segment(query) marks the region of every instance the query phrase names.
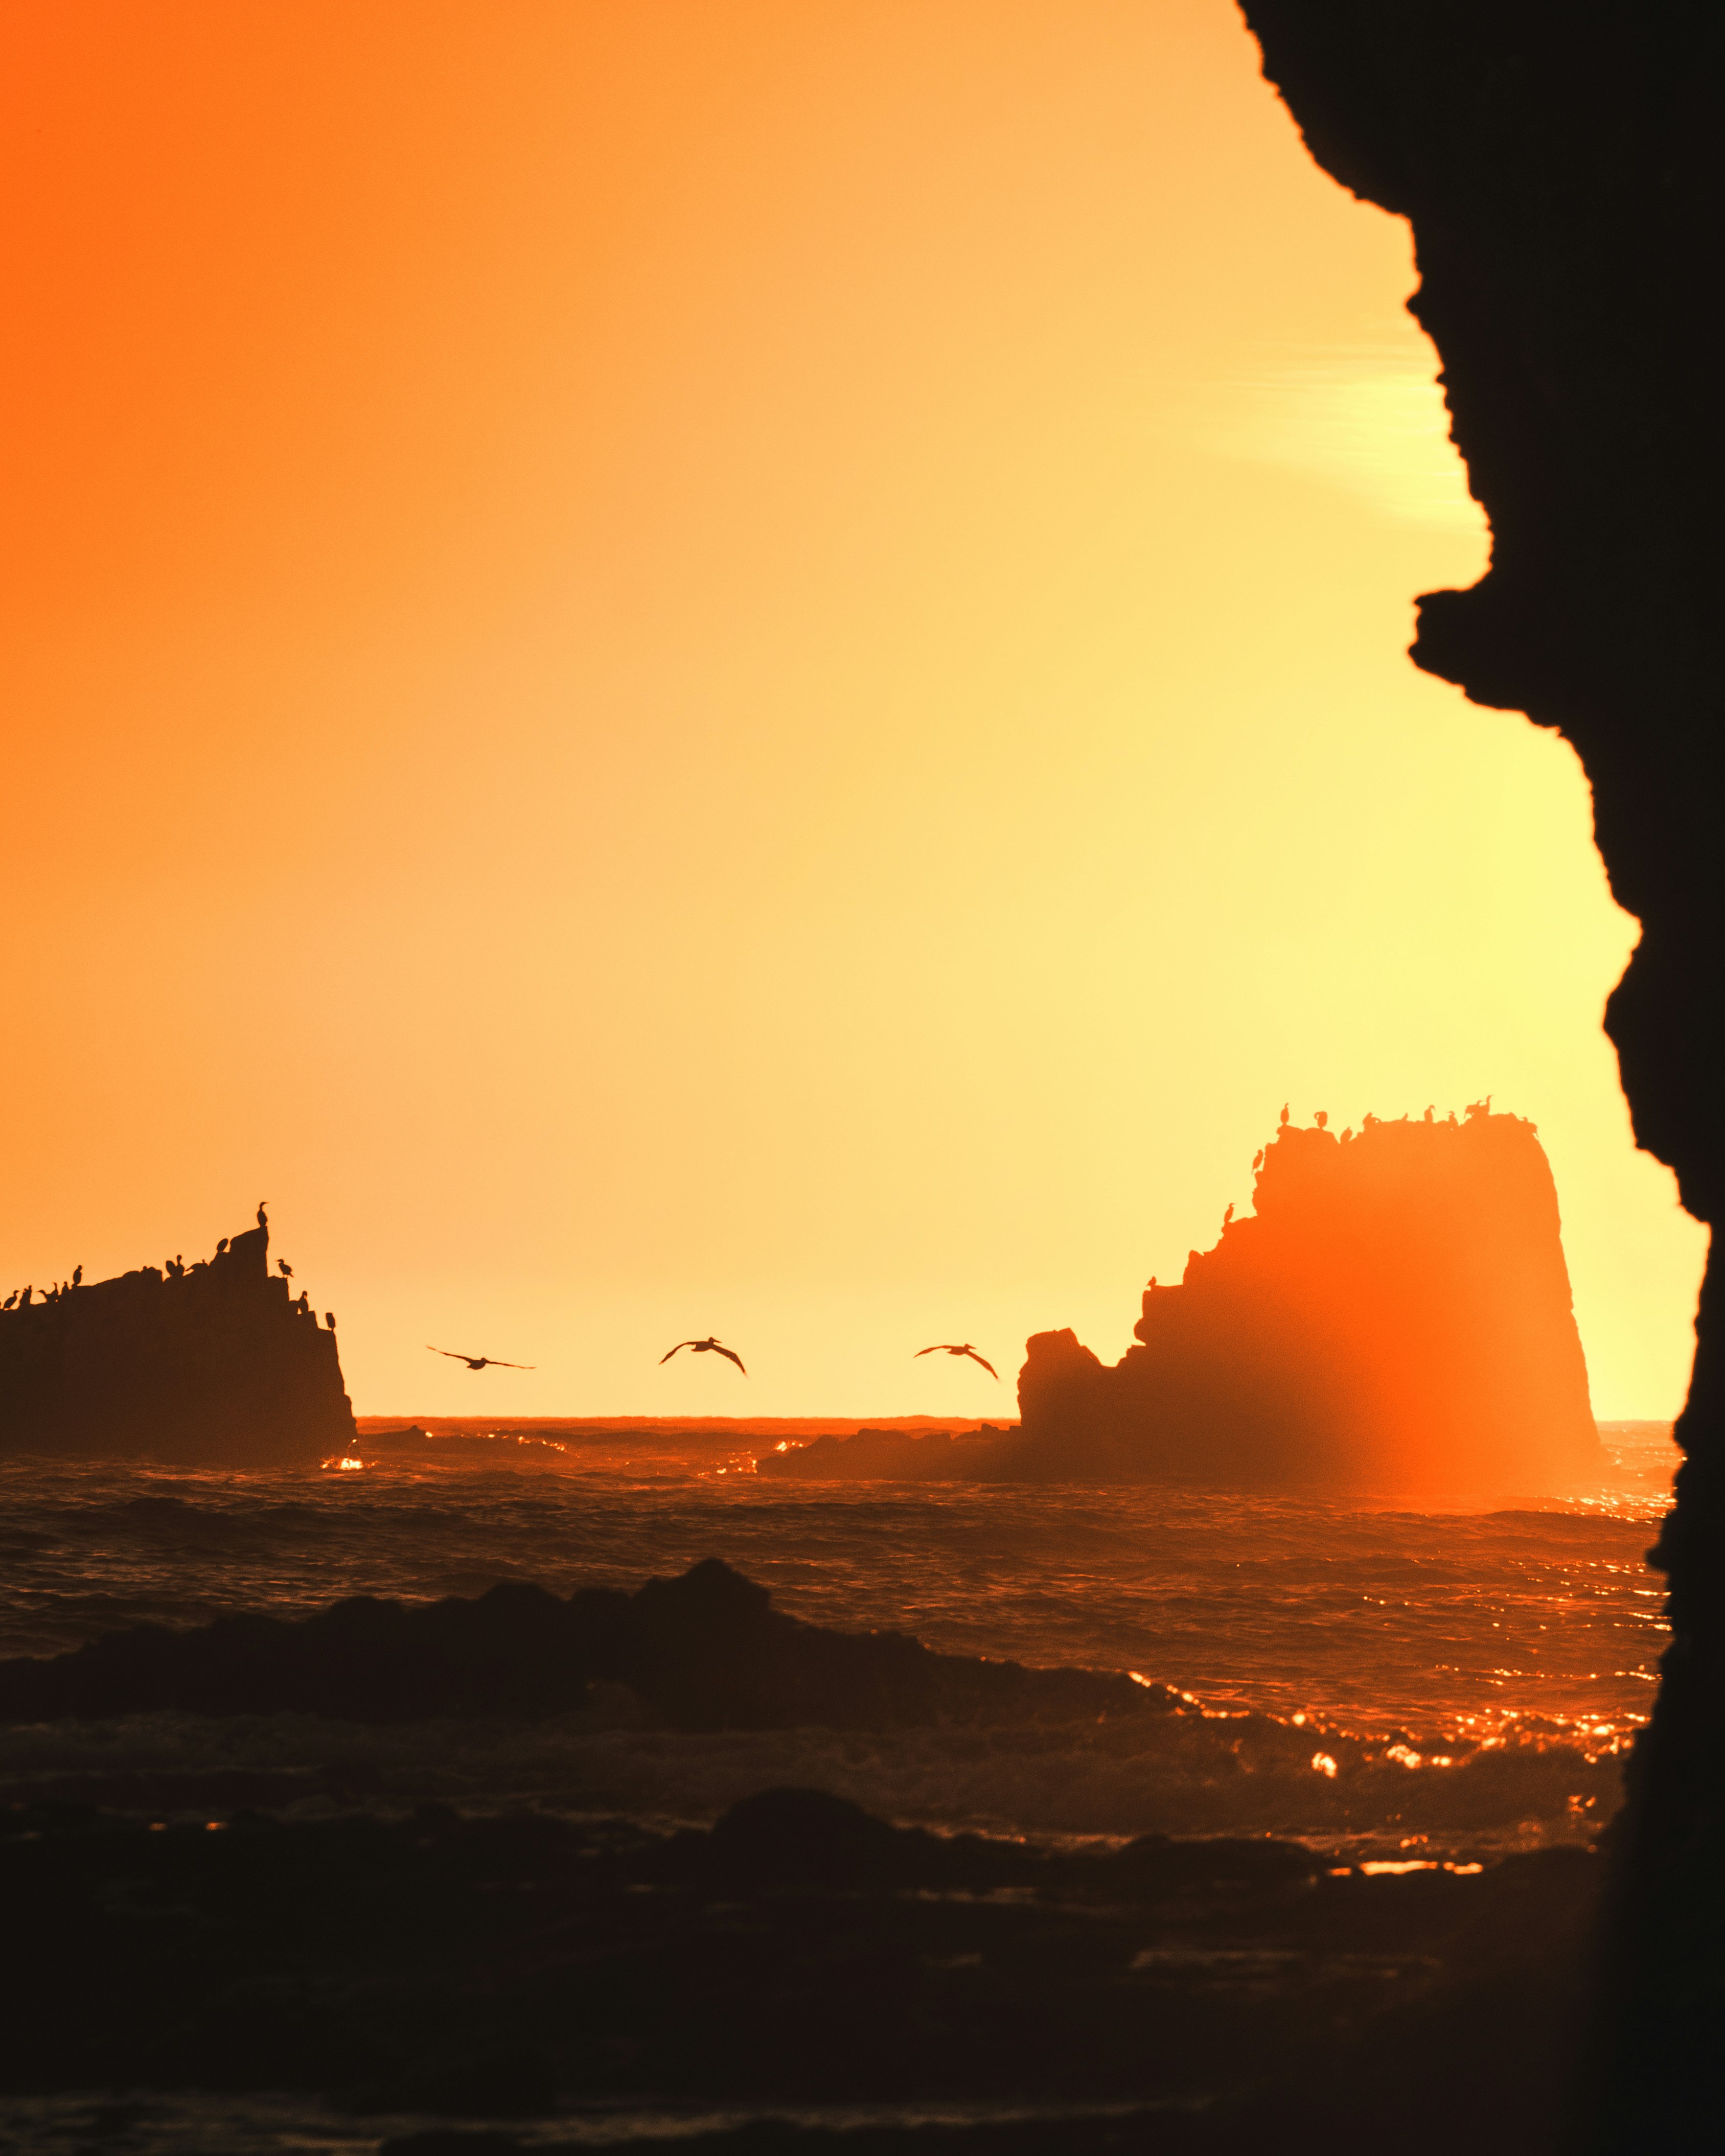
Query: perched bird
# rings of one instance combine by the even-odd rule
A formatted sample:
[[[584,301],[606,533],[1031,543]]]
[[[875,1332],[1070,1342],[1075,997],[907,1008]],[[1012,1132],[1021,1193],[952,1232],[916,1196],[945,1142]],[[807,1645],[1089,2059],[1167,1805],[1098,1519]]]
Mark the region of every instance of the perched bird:
[[[734,1363],[745,1376],[747,1373],[740,1356],[720,1342],[716,1337],[710,1336],[704,1339],[691,1339],[679,1342],[660,1359],[662,1365],[683,1348],[688,1348],[696,1353],[716,1352]]]
[[[999,1374],[993,1366],[969,1343],[937,1343],[916,1353],[913,1360],[931,1353],[943,1352],[956,1357],[968,1357],[978,1363],[999,1381]]]
[[[495,1358],[482,1357],[474,1358],[457,1352],[438,1349],[428,1344],[428,1351],[437,1353],[454,1359],[462,1360],[470,1370],[478,1371],[488,1367],[501,1367],[531,1369],[537,1366],[521,1365]]]
[[[268,1224],[265,1209],[268,1201],[259,1201],[257,1209],[257,1224],[259,1227],[267,1229]]]
[[[293,1276],[293,1269],[287,1260],[278,1259],[277,1263],[279,1270],[284,1277],[290,1279]]]
[[[74,1268],[70,1284],[72,1287],[75,1288],[81,1286],[83,1279],[83,1268],[81,1264]]]
[[[327,1327],[332,1332],[336,1329],[335,1317],[332,1312],[326,1312],[325,1319]]]
[[[227,1253],[229,1246],[229,1238],[223,1237],[219,1240],[216,1248],[216,1255],[218,1257]]]

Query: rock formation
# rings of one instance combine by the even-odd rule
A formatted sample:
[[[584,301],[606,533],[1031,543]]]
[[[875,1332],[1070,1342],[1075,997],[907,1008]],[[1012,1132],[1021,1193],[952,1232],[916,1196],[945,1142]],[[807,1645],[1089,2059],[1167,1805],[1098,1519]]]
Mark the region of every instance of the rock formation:
[[[904,1633],[845,1633],[808,1624],[771,1608],[771,1592],[710,1558],[675,1579],[651,1579],[635,1594],[590,1588],[563,1599],[530,1583],[501,1583],[480,1598],[418,1604],[354,1597],[303,1621],[248,1614],[182,1632],[152,1625],[114,1633],[57,1658],[0,1661],[0,1725],[167,1711],[223,1716],[288,1712],[380,1725],[452,1716],[531,1719],[583,1709],[595,1683],[626,1686],[651,1718],[683,1730],[766,1729],[818,1725],[855,1728],[993,1722],[1095,1723],[1101,1716],[1175,1715],[1183,1711],[1176,1694],[1124,1675],[1047,1669],[935,1653]]]
[[[1117,1850],[896,1827],[828,1790],[778,1786],[750,1794],[706,1829],[521,1809],[465,1817],[439,1801],[396,1817],[348,1804],[330,1815],[136,1816],[44,1800],[0,1816],[0,1894],[7,1912],[5,2093],[14,2115],[70,2119],[70,2133],[28,2142],[85,2151],[349,2145],[387,2156],[527,2156],[527,2151],[680,2152],[680,2156],[1247,2156],[1313,2149],[1336,2156],[1452,2156],[1462,2119],[1468,2156],[1553,2156],[1539,2121],[1558,2081],[1578,1942],[1595,1903],[1597,1861],[1571,1849],[1404,1876],[1363,1871],[1279,1838],[1141,1836]]]
[[[265,1224],[228,1240],[208,1261],[141,1269],[105,1281],[70,1285],[0,1312],[0,1452],[143,1458],[169,1463],[250,1466],[312,1460],[353,1446],[357,1430],[341,1376],[335,1332],[321,1326],[305,1295],[291,1300],[287,1278],[270,1274]]]
[[[1596,837],[1617,901],[1640,919],[1641,940],[1607,1013],[1639,1143],[1675,1169],[1686,1209],[1716,1223],[1725,1185],[1717,1014],[1725,963],[1717,637],[1722,426],[1713,322],[1721,206],[1719,89],[1725,17],[1702,0],[1606,0],[1582,10],[1543,0],[1244,0],[1244,12],[1315,158],[1348,188],[1410,221],[1422,283],[1410,305],[1439,349],[1455,440],[1494,534],[1491,572],[1471,590],[1426,595],[1413,657],[1481,704],[1523,712],[1572,742],[1593,786]],[[1691,1399],[1676,1433],[1687,1455],[1656,1558],[1669,1573],[1671,1639],[1653,1720],[1632,1767],[1619,1927],[1582,2138],[1598,2148],[1701,2147],[1724,2111],[1717,1973],[1725,1946],[1725,1412],[1719,1276],[1712,1267],[1702,1296]]]
[[[1033,1336],[1020,1376],[1019,1471],[1089,1479],[1170,1478],[1250,1486],[1315,1479],[1400,1489],[1545,1491],[1597,1468],[1600,1455],[1561,1243],[1556,1189],[1532,1123],[1476,1105],[1462,1121],[1367,1120],[1358,1133],[1285,1124],[1257,1158],[1253,1214],[1227,1219],[1214,1249],[1191,1254],[1181,1283],[1147,1290],[1135,1345],[1116,1366],[1105,1366],[1068,1331]]]
[[[1255,1212],[1228,1219],[1213,1250],[1191,1252],[1182,1282],[1146,1291],[1134,1348],[1107,1367],[1068,1329],[1033,1335],[1019,1379],[1020,1425],[960,1435],[867,1430],[762,1455],[757,1473],[798,1479],[1139,1481],[1154,1479],[1249,1488],[1305,1483],[1437,1494],[1542,1495],[1597,1473],[1602,1457],[1562,1247],[1556,1189],[1533,1124],[1476,1103],[1462,1120],[1367,1120],[1358,1133],[1284,1124],[1255,1162]]]

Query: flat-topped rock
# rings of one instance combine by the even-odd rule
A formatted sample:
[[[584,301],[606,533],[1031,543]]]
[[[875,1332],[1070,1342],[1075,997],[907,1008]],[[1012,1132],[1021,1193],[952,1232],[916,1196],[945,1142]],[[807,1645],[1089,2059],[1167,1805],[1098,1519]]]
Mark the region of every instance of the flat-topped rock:
[[[1476,1104],[1463,1119],[1367,1120],[1359,1132],[1284,1124],[1254,1163],[1254,1210],[1236,1219],[1231,1206],[1215,1246],[1190,1254],[1181,1282],[1146,1290],[1134,1347],[1109,1367],[1066,1331],[1033,1336],[1019,1383],[1023,1432],[1013,1452],[1018,1472],[1057,1477],[1162,1477],[1246,1485],[1322,1480],[1393,1488],[1536,1492],[1596,1471],[1601,1456],[1562,1245],[1556,1188],[1533,1123]]]
[[[353,1446],[357,1429],[341,1375],[335,1333],[269,1265],[269,1228],[260,1224],[190,1266],[146,1267],[98,1283],[65,1285],[0,1312],[0,1452],[145,1458],[168,1463],[254,1466],[314,1460]]]

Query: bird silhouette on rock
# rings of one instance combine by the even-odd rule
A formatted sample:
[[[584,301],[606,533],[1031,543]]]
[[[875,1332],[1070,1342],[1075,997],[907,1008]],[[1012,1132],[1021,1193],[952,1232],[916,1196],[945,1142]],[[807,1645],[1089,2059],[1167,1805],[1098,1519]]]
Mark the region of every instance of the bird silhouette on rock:
[[[970,1343],[937,1343],[916,1353],[913,1360],[931,1353],[943,1352],[956,1357],[967,1357],[978,1363],[999,1381],[999,1374],[993,1365]]]
[[[710,1336],[704,1339],[691,1339],[680,1342],[660,1358],[661,1364],[669,1361],[680,1348],[687,1348],[696,1353],[716,1353],[732,1361],[744,1375],[747,1374],[741,1357],[719,1342],[716,1337]]]

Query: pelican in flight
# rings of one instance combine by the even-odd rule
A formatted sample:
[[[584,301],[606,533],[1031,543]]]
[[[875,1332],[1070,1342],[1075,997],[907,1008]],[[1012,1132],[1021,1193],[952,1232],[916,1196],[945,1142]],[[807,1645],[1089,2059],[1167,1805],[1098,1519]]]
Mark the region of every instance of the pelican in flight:
[[[969,1343],[937,1343],[916,1353],[913,1360],[931,1353],[943,1352],[956,1357],[967,1357],[978,1363],[999,1381],[999,1374],[993,1365]]]
[[[747,1370],[740,1357],[735,1352],[721,1344],[716,1337],[710,1336],[704,1339],[691,1339],[680,1342],[660,1358],[662,1365],[683,1348],[687,1348],[696,1353],[715,1352],[732,1361],[743,1374],[747,1376]]]
[[[462,1360],[471,1371],[479,1371],[489,1367],[501,1367],[524,1369],[534,1369],[536,1366],[521,1365],[496,1358],[482,1357],[474,1358],[457,1352],[438,1349],[428,1344],[428,1352],[438,1353],[452,1359]]]

